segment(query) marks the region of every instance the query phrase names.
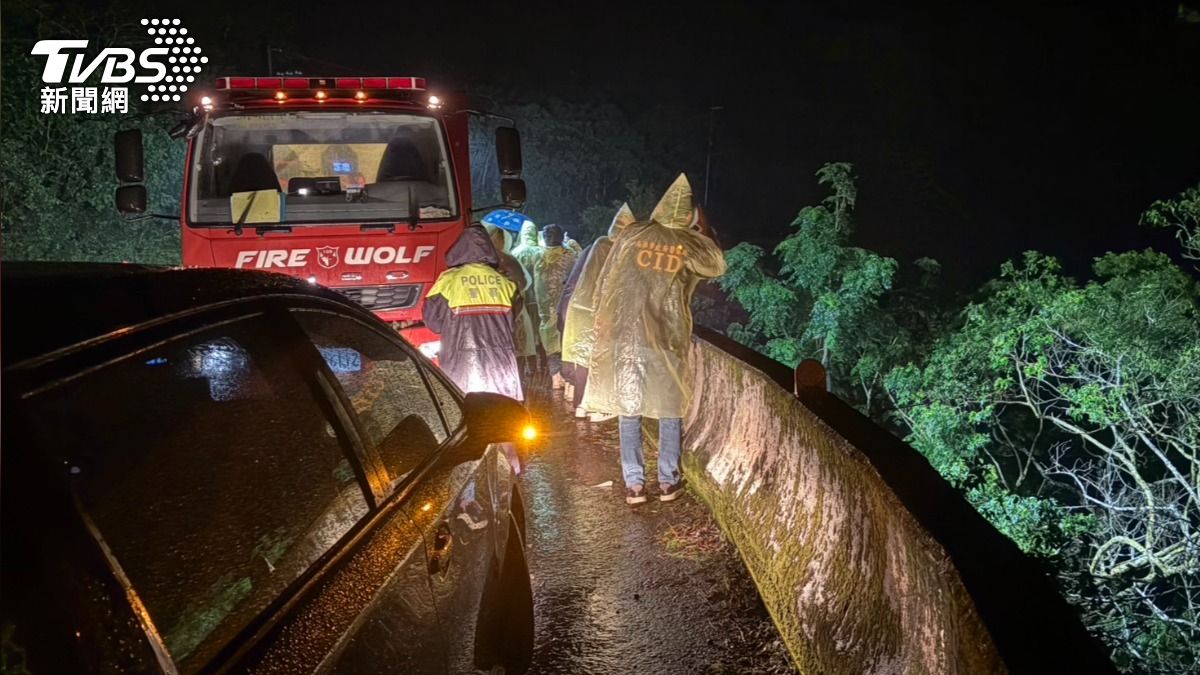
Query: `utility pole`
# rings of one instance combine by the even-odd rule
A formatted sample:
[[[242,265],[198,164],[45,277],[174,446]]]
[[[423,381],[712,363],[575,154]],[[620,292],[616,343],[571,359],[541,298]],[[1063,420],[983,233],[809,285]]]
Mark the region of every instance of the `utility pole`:
[[[282,53],[283,50],[279,48],[273,48],[268,44],[266,48],[267,74],[269,76],[274,76],[275,72],[273,68],[273,60],[272,53]]]
[[[710,109],[710,124],[708,138],[708,143],[706,157],[705,180],[703,206],[707,209],[709,202],[709,197],[712,151],[713,148],[716,113],[725,109],[721,106],[712,106]]]

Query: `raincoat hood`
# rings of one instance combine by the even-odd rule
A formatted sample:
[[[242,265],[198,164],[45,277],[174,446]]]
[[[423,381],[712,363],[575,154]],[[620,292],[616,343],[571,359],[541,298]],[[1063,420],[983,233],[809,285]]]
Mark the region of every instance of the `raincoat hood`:
[[[480,263],[495,267],[499,266],[499,257],[497,250],[485,229],[477,224],[465,229],[463,233],[448,250],[446,254],[446,267],[456,267],[471,263]]]
[[[696,212],[693,199],[693,192],[685,174],[681,173],[667,190],[654,209],[651,215],[652,220],[666,227],[676,229],[688,229],[696,219]]]
[[[526,220],[521,227],[518,244],[520,246],[525,246],[534,247],[538,246],[538,234],[536,226],[532,221]]]
[[[492,225],[484,225],[497,251],[506,253],[510,252],[512,244],[512,235],[505,229]]]
[[[636,220],[628,203],[623,203],[618,211],[615,215],[608,231],[608,237],[613,238],[622,230]]]

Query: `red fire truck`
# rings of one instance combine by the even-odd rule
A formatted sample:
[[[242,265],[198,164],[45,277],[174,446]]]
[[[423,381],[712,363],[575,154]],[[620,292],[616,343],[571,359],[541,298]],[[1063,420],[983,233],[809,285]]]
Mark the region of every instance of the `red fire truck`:
[[[432,357],[437,337],[420,324],[424,294],[445,267],[444,253],[472,219],[472,199],[468,123],[470,111],[462,95],[432,93],[420,77],[218,77],[215,90],[199,95],[190,115],[171,134],[188,140],[181,220],[183,266],[257,269],[284,273],[335,289],[380,315]],[[144,216],[146,207],[141,133],[135,130],[117,134],[118,207],[125,215]],[[517,207],[524,201],[519,138],[513,126],[499,126],[495,138],[503,205]]]

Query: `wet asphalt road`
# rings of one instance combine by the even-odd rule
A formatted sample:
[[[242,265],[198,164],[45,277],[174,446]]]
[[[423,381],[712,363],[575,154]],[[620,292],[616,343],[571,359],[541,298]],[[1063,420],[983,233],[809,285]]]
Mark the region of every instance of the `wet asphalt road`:
[[[532,401],[544,432],[544,444],[527,458],[522,485],[528,512],[529,564],[532,576],[536,623],[533,673],[792,673],[786,653],[735,549],[724,541],[706,508],[690,493],[671,503],[658,502],[654,490],[649,503],[631,508],[625,504],[617,448],[616,420],[597,425],[572,420],[563,401]],[[653,452],[648,452],[647,476],[654,476]],[[609,480],[613,487],[594,487]]]

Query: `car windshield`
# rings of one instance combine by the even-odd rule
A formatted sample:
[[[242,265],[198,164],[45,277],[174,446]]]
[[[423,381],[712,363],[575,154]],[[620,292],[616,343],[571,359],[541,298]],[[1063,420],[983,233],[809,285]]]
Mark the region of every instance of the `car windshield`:
[[[411,207],[416,206],[420,220],[433,220],[457,216],[457,207],[444,137],[437,119],[420,115],[359,111],[295,111],[225,116],[209,120],[197,138],[193,160],[188,212],[191,226],[389,222],[412,220]]]

